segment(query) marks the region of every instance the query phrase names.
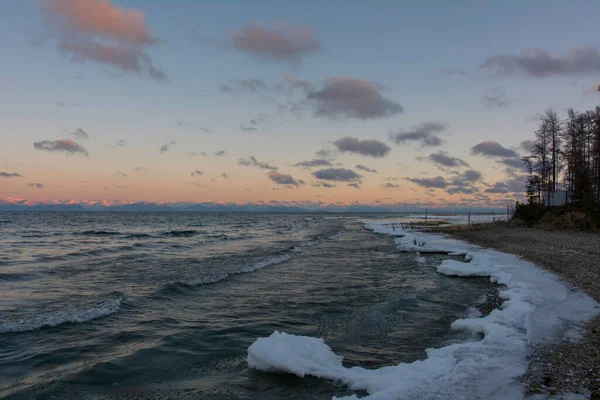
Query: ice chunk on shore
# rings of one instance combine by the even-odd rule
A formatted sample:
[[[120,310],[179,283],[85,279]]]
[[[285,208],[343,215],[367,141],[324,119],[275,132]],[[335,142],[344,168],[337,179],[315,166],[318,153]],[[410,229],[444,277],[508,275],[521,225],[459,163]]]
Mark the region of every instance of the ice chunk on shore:
[[[438,272],[457,277],[488,276],[490,280],[507,286],[500,293],[503,303],[501,309],[494,310],[486,316],[460,319],[451,324],[451,328],[481,334],[484,338],[450,345],[437,349],[426,349],[427,358],[421,361],[369,370],[358,367],[344,368],[341,359],[321,339],[297,336],[276,332],[268,338],[259,339],[248,349],[248,362],[251,367],[270,372],[278,371],[291,373],[301,376],[310,375],[342,382],[353,390],[366,390],[369,400],[411,399],[525,399],[523,384],[518,380],[528,367],[527,355],[534,345],[576,335],[584,322],[589,320],[600,313],[600,305],[584,293],[567,288],[557,276],[513,255],[474,246],[464,242],[433,234],[395,231],[386,223],[370,221],[364,225],[375,232],[397,236],[396,242],[401,250],[423,253],[425,249],[465,256],[465,262],[446,260],[437,268]],[[359,399],[354,394],[347,399]]]
[[[259,339],[249,347],[247,359],[249,367],[268,372],[288,372],[298,376],[313,375],[326,378],[337,379],[338,373],[343,370],[342,363],[343,357],[335,355],[331,350],[329,346],[325,344],[323,339],[310,337],[298,336],[276,331],[269,337]]]
[[[485,277],[491,275],[491,271],[487,268],[479,266],[474,263],[467,263],[449,259],[450,260],[444,260],[441,265],[437,266],[437,272],[449,276],[469,277],[470,276],[481,276]]]

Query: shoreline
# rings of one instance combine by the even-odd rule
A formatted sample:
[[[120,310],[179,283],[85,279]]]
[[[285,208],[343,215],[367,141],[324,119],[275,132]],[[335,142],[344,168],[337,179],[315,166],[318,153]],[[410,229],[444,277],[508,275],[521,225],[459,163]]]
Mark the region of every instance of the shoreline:
[[[512,227],[504,223],[485,223],[473,225],[468,232],[465,226],[456,226],[435,228],[427,231],[446,234],[450,236],[479,246],[517,255],[526,260],[536,263],[541,267],[554,273],[566,282],[570,287],[579,289],[600,303],[600,235],[595,233],[572,231],[548,231],[534,228]],[[531,354],[528,370],[522,379],[527,389],[527,394],[558,395],[568,393],[575,393],[589,395],[591,399],[600,399],[600,315],[587,323],[579,340],[567,340],[534,348]]]

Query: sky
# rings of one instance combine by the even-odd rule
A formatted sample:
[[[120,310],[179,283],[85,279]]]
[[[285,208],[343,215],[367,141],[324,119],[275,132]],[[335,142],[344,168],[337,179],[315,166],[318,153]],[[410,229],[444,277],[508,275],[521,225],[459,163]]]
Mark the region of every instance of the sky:
[[[140,0],[25,0],[3,4],[0,49],[0,204],[124,204],[140,202],[296,205],[313,207],[358,204],[370,206],[504,207],[523,197],[524,177],[520,156],[528,154],[539,115],[550,107],[562,114],[570,107],[583,111],[600,103],[600,1],[408,1],[330,2],[234,1],[217,2]]]

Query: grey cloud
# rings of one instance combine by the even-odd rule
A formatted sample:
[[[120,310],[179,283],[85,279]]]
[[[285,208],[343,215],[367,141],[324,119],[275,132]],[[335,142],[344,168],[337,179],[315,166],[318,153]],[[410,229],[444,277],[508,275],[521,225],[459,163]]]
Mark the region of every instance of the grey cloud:
[[[506,193],[510,192],[505,182],[496,182],[492,187],[485,189],[485,193]]]
[[[425,122],[413,127],[408,131],[403,131],[395,133],[390,133],[389,138],[396,144],[402,144],[412,142],[417,142],[423,147],[433,147],[440,146],[443,142],[439,135],[440,134],[448,130],[448,125],[443,122]]]
[[[260,114],[253,118],[245,125],[240,125],[240,130],[245,131],[258,131],[257,127],[267,122],[267,116],[264,114]]]
[[[84,130],[80,128],[78,128],[73,132],[69,133],[69,136],[79,139],[87,139],[89,138],[89,134]]]
[[[431,162],[439,166],[447,167],[449,168],[468,167],[469,165],[467,162],[459,158],[454,157],[443,151],[439,151],[431,154],[427,157]]]
[[[226,173],[222,173],[219,175],[217,176],[220,177],[226,180],[229,180],[230,179],[230,175],[229,175]]]
[[[120,171],[117,171],[116,174],[118,176],[124,177],[128,177],[128,175],[127,174]]]
[[[316,187],[332,188],[336,187],[336,185],[321,181],[318,182],[314,184],[311,184],[311,186]]]
[[[194,176],[199,176],[203,175],[204,172],[200,170],[197,169],[195,170],[189,175]]]
[[[254,156],[250,155],[247,159],[241,158],[238,160],[238,164],[242,166],[250,167],[254,167],[262,169],[272,170],[274,171],[278,169],[278,167],[276,166],[271,165],[265,162],[261,162],[257,160]]]
[[[33,146],[35,149],[50,152],[61,152],[72,155],[73,154],[80,154],[88,156],[88,153],[83,146],[82,146],[70,139],[60,139],[52,141],[46,140],[34,142]]]
[[[226,155],[226,150],[220,150],[214,153],[215,158],[216,157],[222,157]]]
[[[286,63],[290,65],[297,65],[301,63],[303,57],[320,50],[321,46],[311,29],[307,27],[289,25],[285,24],[275,28],[270,28],[264,27],[258,24],[254,24],[233,32],[231,36],[232,47],[236,50],[255,57],[273,61]]]
[[[107,147],[111,148],[115,148],[124,147],[125,143],[124,139],[116,137],[114,140],[115,140],[115,143],[112,145],[107,145]]]
[[[193,156],[201,156],[205,157],[209,155],[205,152],[199,152],[201,153],[196,152],[190,151],[189,150],[188,155]]]
[[[255,78],[248,78],[246,79],[236,79],[231,81],[227,84],[221,84],[218,90],[221,93],[236,93],[247,92],[254,93],[266,89],[266,87],[263,81],[259,79]]]
[[[462,173],[455,176],[450,182],[446,181],[450,186],[450,184],[453,186],[447,188],[447,193],[452,194],[460,193],[465,194],[472,194],[478,192],[478,189],[475,187],[473,185],[482,180],[482,175],[479,171],[473,170],[467,170]]]
[[[520,143],[520,146],[525,152],[530,153],[531,153],[534,147],[535,143],[535,141],[533,140],[525,140]]]
[[[484,106],[489,109],[496,108],[505,108],[509,106],[509,102],[507,96],[506,90],[499,88],[494,88],[489,90],[482,96],[481,101]]]
[[[469,186],[458,186],[456,187],[452,187],[446,190],[446,192],[452,195],[457,193],[462,194],[473,194],[477,192],[477,189]]]
[[[134,172],[147,172],[150,170],[139,165],[134,168],[133,169]]]
[[[333,119],[340,117],[354,118],[364,120],[390,116],[400,113],[404,111],[401,105],[382,96],[380,86],[369,81],[347,77],[334,77],[326,80],[324,86],[319,90],[308,94],[308,100],[313,103],[315,108],[314,112],[317,117],[323,117]]]
[[[260,114],[256,117],[251,119],[248,123],[248,125],[255,126],[266,122],[267,120],[267,116],[264,114]]]
[[[174,141],[170,141],[166,143],[159,149],[160,153],[164,153],[168,151],[169,151],[170,147],[177,144],[178,143]]]
[[[351,170],[342,168],[329,168],[320,170],[313,172],[313,174],[315,177],[321,180],[339,181],[350,182],[360,182],[362,177],[358,174]]]
[[[480,70],[487,71],[498,76],[504,76],[521,75],[538,78],[544,78],[554,76],[596,75],[600,73],[600,53],[597,49],[587,46],[585,47],[576,47],[569,49],[567,53],[554,56],[545,50],[535,48],[523,50],[520,55],[498,55],[487,58],[479,67]]]
[[[40,183],[29,183],[28,186],[33,188],[42,189],[44,188],[44,184]]]
[[[331,150],[323,149],[322,150],[316,151],[315,154],[318,158],[326,159],[330,159],[333,158]]]
[[[272,181],[277,184],[284,185],[289,185],[298,186],[302,183],[301,182],[297,180],[290,175],[288,174],[284,174],[277,171],[272,171],[267,174],[268,178]]]
[[[121,189],[126,189],[132,186],[130,185],[114,185],[114,187]]]
[[[0,172],[0,177],[7,178],[17,177],[21,177],[23,176],[18,173]]]
[[[363,165],[358,164],[354,167],[357,169],[372,173],[377,173],[378,171],[374,169],[369,168]]]
[[[519,158],[519,155],[513,150],[504,147],[498,143],[494,141],[488,140],[477,144],[471,148],[470,153],[485,156],[496,157],[515,158]]]
[[[400,188],[400,186],[399,185],[388,182],[386,183],[381,185],[380,187],[384,189],[394,189],[399,190]]]
[[[179,121],[177,124],[178,127],[188,127],[196,130],[199,131],[207,133],[211,133],[211,130],[194,123],[186,122]]]
[[[527,177],[522,175],[505,181],[509,190],[514,193],[517,192],[524,192],[526,184],[526,181]]]
[[[349,187],[353,187],[360,190],[360,186],[356,183],[350,183],[346,185]]]
[[[381,158],[386,156],[390,152],[391,148],[384,143],[377,140],[371,139],[361,140],[354,137],[347,136],[332,142],[340,152],[347,152],[369,156],[376,158]]]
[[[465,180],[469,182],[476,182],[482,179],[482,175],[479,171],[473,170],[466,170],[468,171],[464,171],[461,177]]]
[[[293,165],[293,166],[300,167],[311,168],[311,167],[332,166],[332,164],[330,161],[323,159],[312,159],[314,160],[309,160],[300,162]]]
[[[430,178],[405,178],[408,180],[420,186],[427,188],[438,188],[443,189],[447,187],[448,183],[445,178],[441,176]]]
[[[499,160],[499,162],[508,166],[508,167],[522,169],[524,168],[524,164],[522,160],[518,157],[513,157],[515,158],[504,158]]]
[[[497,182],[493,185],[485,190],[486,193],[498,193],[502,194],[507,193],[517,193],[525,191],[525,183],[526,177],[522,176],[518,176],[508,180]]]

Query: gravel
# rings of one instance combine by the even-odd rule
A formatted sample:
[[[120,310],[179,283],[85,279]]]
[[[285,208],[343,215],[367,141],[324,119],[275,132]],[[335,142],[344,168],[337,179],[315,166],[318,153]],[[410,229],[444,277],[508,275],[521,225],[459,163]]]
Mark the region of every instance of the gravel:
[[[445,232],[455,237],[479,245],[518,255],[556,273],[572,286],[581,289],[600,303],[600,234],[577,231],[550,231],[532,228],[512,227],[504,223],[474,225],[470,231],[455,227]],[[547,347],[537,348],[532,351],[529,370],[523,378],[530,394],[538,393],[542,394],[581,393],[590,395],[592,400],[600,400],[600,316],[587,323],[583,339],[575,343],[566,341]]]

